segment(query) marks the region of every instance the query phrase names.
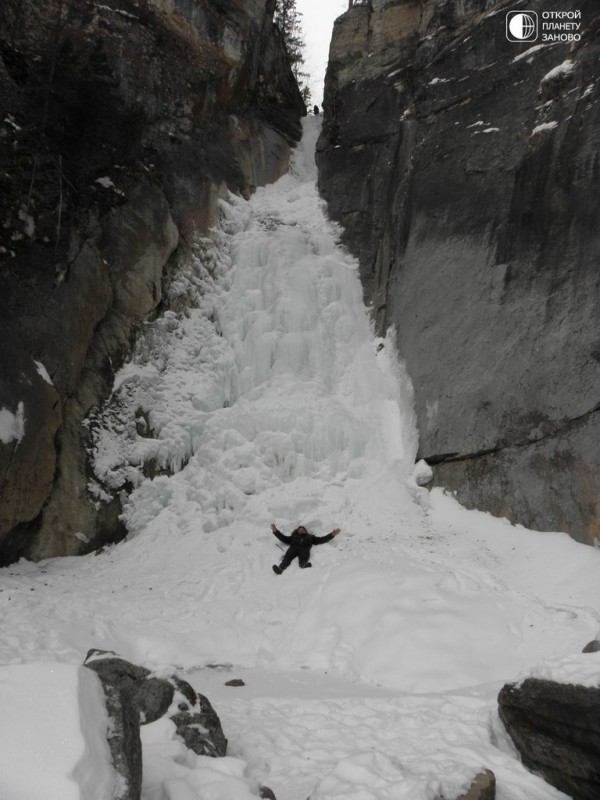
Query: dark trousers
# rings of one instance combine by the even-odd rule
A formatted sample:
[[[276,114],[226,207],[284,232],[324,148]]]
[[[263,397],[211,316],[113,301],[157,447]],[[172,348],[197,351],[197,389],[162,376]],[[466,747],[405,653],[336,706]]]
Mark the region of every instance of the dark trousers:
[[[300,568],[305,568],[309,562],[310,551],[303,548],[301,549],[293,545],[291,545],[284,554],[279,566],[282,571],[288,567],[294,558],[298,557],[298,560]]]

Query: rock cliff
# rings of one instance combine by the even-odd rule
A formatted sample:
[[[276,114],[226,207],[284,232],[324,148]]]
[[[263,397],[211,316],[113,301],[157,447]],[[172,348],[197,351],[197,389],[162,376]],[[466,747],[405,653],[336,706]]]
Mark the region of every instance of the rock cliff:
[[[600,733],[599,729],[600,691],[597,687],[560,683],[550,680],[528,678],[519,684],[506,684],[498,695],[499,715],[520,755],[524,765],[575,800],[594,800],[600,796],[600,770],[598,766],[600,754]]]
[[[343,226],[343,241],[359,259],[364,292],[378,330],[396,327],[399,351],[413,380],[420,437],[419,456],[434,466],[434,482],[455,491],[460,501],[537,529],[564,530],[580,541],[592,543],[600,536],[600,416],[597,409],[600,392],[600,274],[597,270],[600,119],[600,19],[596,2],[531,0],[527,5],[484,0],[373,0],[355,5],[335,22],[326,82],[324,127],[318,147],[319,185],[332,217]],[[516,5],[537,12],[541,33],[535,42],[507,41],[506,13]],[[580,24],[562,31],[569,40],[543,41],[541,22]]]
[[[35,558],[85,552],[123,536],[118,496],[98,506],[87,490],[89,432],[84,423],[87,413],[109,395],[115,370],[122,364],[142,323],[161,311],[163,271],[167,263],[188,246],[195,231],[204,231],[214,222],[219,196],[228,189],[246,196],[285,171],[290,148],[298,139],[304,107],[278,31],[272,23],[274,0],[42,0],[34,3],[6,0],[0,6],[0,388],[0,565],[23,556]]]

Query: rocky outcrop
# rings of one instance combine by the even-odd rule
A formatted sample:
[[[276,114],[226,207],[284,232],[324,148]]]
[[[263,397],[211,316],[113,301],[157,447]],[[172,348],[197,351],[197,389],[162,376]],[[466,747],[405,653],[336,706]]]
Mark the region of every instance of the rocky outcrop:
[[[216,218],[219,198],[227,189],[247,196],[259,185],[275,180],[286,168],[290,147],[300,136],[299,120],[304,109],[279,33],[272,23],[274,0],[138,0],[43,0],[34,4],[8,0],[0,6],[0,290],[2,296],[0,366],[0,565],[22,556],[33,558],[87,552],[126,533],[119,520],[120,497],[95,497],[88,489],[89,412],[109,396],[115,371],[123,363],[142,324],[162,310],[162,277],[167,264],[188,246],[196,231],[205,232]]]
[[[456,800],[495,800],[496,794],[496,781],[494,773],[490,770],[484,770],[475,777],[467,791],[459,796]]]
[[[119,793],[113,800],[140,800],[143,773],[140,725],[152,723],[166,715],[173,721],[177,734],[188,748],[198,754],[213,757],[226,756],[227,742],[218,717],[207,698],[195,692],[189,684],[175,675],[166,678],[153,676],[150,670],[129,662],[110,651],[89,650],[84,665],[96,673],[100,679],[105,695],[110,724],[108,741],[114,768],[121,778]]]
[[[461,794],[453,798],[453,800],[495,800],[496,794],[496,781],[494,773],[490,770],[486,769],[476,775],[466,792],[462,792]],[[446,794],[436,795],[435,800],[446,800]]]
[[[594,639],[589,642],[583,649],[582,652],[585,653],[600,652],[600,640]]]
[[[59,394],[49,381],[41,375],[34,360],[24,354],[17,341],[12,353],[9,347],[0,347],[0,461],[0,530],[7,531],[13,530],[35,518],[52,488],[56,466],[54,440],[62,418],[62,402]],[[15,560],[20,553],[13,537],[4,549],[4,558],[9,561]],[[0,337],[3,343],[10,344],[13,340],[9,328],[0,323]],[[7,421],[12,422],[14,430],[8,431]],[[20,418],[22,427],[15,425]]]
[[[145,679],[147,671],[117,657],[111,658],[109,653],[90,650],[84,664],[98,675],[104,691],[109,722],[108,742],[110,750],[113,768],[121,779],[115,800],[137,800],[141,795],[142,773],[142,748],[140,734],[140,710],[137,687]]]
[[[197,754],[213,757],[225,756],[227,749],[227,740],[224,735],[219,718],[209,701],[204,695],[194,693],[189,699],[194,701],[191,705],[185,702],[179,702],[177,712],[171,715],[170,718],[176,726],[176,733],[188,748]]]
[[[45,364],[52,370],[56,382],[66,354],[77,357],[77,370],[59,383],[66,395],[52,487],[33,535],[30,547],[37,558],[71,552],[73,546],[83,550],[99,547],[106,541],[121,538],[120,505],[118,497],[100,504],[87,490],[91,470],[88,465],[89,432],[86,417],[91,408],[110,393],[114,368],[123,361],[129,351],[140,322],[152,314],[161,301],[161,284],[163,268],[178,244],[179,237],[163,189],[143,183],[132,189],[127,203],[109,213],[103,223],[96,253],[102,253],[100,263],[110,304],[98,303],[102,296],[85,288],[78,291],[77,300],[60,306],[60,310],[68,308],[66,322],[72,325],[74,306],[78,303],[81,320],[77,332],[68,327],[54,354],[49,355],[57,343],[52,335],[47,339]],[[86,313],[94,319],[97,308],[104,312],[94,329],[85,328],[88,337],[79,333],[86,324]],[[89,275],[88,254],[95,251],[86,246],[81,269]],[[71,269],[80,269],[79,259]],[[73,277],[65,285],[73,285]]]
[[[324,128],[318,147],[319,185],[332,217],[343,225],[343,241],[358,257],[365,294],[379,332],[395,325],[399,349],[413,381],[420,438],[419,455],[434,467],[435,483],[453,489],[461,502],[542,530],[563,530],[584,543],[600,537],[600,417],[597,410],[600,391],[600,332],[597,311],[600,288],[595,254],[598,248],[598,155],[600,111],[598,8],[594,2],[563,2],[560,12],[581,12],[580,42],[510,43],[505,36],[505,4],[492,0],[374,0],[353,7],[335,23],[325,90]],[[544,0],[529,4],[540,15],[556,8]]]
[[[594,800],[600,796],[600,689],[529,678],[519,685],[509,684],[502,689],[499,696],[499,714],[521,756],[524,765],[576,800]]]

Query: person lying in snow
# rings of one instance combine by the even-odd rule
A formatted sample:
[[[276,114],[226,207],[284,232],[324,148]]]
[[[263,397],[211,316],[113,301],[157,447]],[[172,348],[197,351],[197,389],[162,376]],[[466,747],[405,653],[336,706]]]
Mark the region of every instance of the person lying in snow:
[[[313,545],[321,544],[329,541],[340,533],[340,529],[336,528],[326,535],[320,537],[308,533],[304,526],[299,526],[288,536],[281,533],[273,522],[271,525],[272,532],[282,543],[290,545],[284,555],[279,565],[273,565],[273,571],[279,576],[289,565],[297,555],[300,568],[308,568],[312,566],[309,560],[310,550]]]

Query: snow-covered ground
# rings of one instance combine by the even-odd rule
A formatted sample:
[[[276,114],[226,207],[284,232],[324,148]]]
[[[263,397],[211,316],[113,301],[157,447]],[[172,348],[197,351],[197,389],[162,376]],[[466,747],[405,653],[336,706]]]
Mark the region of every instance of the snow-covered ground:
[[[496,772],[498,800],[550,800],[564,796],[522,768],[496,716],[496,695],[503,683],[529,673],[600,685],[600,654],[579,654],[600,629],[597,605],[600,552],[557,533],[535,533],[478,512],[467,512],[438,489],[430,494],[413,479],[416,442],[410,383],[396,360],[393,341],[375,339],[363,306],[356,264],[340,247],[317,193],[312,159],[319,121],[310,117],[291,173],[246,201],[234,198],[223,204],[223,222],[168,289],[181,308],[149,326],[132,362],[116,378],[114,404],[102,413],[92,489],[101,503],[104,489],[129,480],[136,488],[126,506],[127,540],[94,556],[19,563],[0,571],[0,665],[28,664],[27,682],[44,681],[50,664],[80,665],[90,647],[110,649],[152,669],[176,668],[215,705],[230,743],[228,759],[216,761],[186,753],[164,720],[144,728],[144,800],[246,800],[263,783],[283,800],[430,800],[455,797],[483,767]],[[269,529],[272,521],[285,533],[301,523],[317,535],[341,526],[341,536],[313,550],[311,570],[299,570],[296,562],[279,578],[270,568],[283,555]],[[33,800],[64,800],[63,787],[32,753]],[[8,757],[0,745],[0,798],[24,800],[14,788],[24,761]],[[2,708],[2,730],[17,730],[18,703]],[[0,667],[0,699],[10,694],[16,667]],[[72,704],[77,682],[69,672],[64,682],[65,708]],[[61,709],[53,697],[51,714],[39,712],[42,730]],[[158,474],[146,480],[141,465],[151,461]],[[243,678],[244,687],[224,686],[232,678]],[[97,800],[86,788],[81,800]]]

